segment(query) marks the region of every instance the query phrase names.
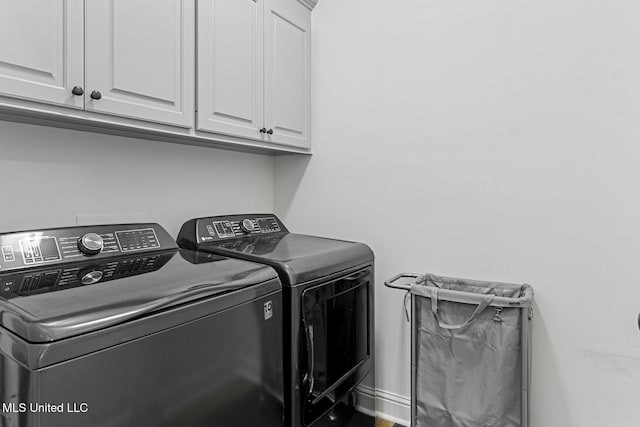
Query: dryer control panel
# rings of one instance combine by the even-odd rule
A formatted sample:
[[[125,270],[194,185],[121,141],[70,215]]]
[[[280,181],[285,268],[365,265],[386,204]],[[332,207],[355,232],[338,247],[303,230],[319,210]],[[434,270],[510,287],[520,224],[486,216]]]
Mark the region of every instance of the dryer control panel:
[[[177,249],[176,244],[168,233],[159,224],[140,224],[108,225],[73,227],[16,232],[0,234],[0,274],[13,270],[38,267],[83,261],[88,259],[101,260],[114,256],[127,255],[171,249]]]
[[[245,215],[217,216],[213,217],[201,218],[189,221],[184,226],[180,233],[179,239],[195,235],[197,243],[202,243],[261,235],[275,235],[289,232],[282,222],[274,214],[247,214]],[[194,240],[192,236],[190,240]]]

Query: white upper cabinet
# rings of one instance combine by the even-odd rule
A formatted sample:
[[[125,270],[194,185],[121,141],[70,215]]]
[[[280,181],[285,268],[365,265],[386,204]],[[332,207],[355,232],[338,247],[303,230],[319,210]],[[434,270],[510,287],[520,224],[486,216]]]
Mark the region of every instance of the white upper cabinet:
[[[197,129],[261,140],[262,134],[258,130],[263,127],[263,45],[262,41],[263,25],[263,0],[198,0],[198,100]]]
[[[310,144],[310,10],[295,0],[198,0],[198,102],[197,129],[238,136],[307,149]]]
[[[303,148],[310,147],[310,40],[310,11],[298,2],[289,0],[266,0],[265,45],[265,126],[269,131],[267,140],[278,143]]]
[[[91,0],[86,2],[86,109],[122,116],[187,127],[193,127],[194,117],[195,31],[195,0]]]
[[[124,131],[153,138],[180,139],[200,145],[210,143],[272,151],[310,153],[310,43],[311,9],[317,0],[0,0],[0,113],[3,119],[30,118],[39,124],[44,120],[54,126],[70,126],[120,134]]]
[[[36,2],[20,0],[0,0],[0,94],[31,100],[82,108],[84,100],[82,95],[76,96],[72,94],[73,87],[77,86],[76,92],[81,93],[84,83],[83,64],[84,52],[83,39],[84,17],[84,0],[49,0]]]

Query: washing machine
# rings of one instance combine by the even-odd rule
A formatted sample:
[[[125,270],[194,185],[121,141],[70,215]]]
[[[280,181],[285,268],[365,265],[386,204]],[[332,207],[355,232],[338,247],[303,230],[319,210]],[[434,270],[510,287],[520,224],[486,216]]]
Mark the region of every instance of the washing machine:
[[[373,418],[362,417],[358,412],[364,408],[358,401],[358,396],[372,399],[374,387],[374,256],[367,244],[293,233],[273,214],[243,214],[192,219],[183,224],[178,237],[178,246],[192,250],[256,262],[273,267],[277,271],[283,286],[284,322],[284,341],[285,423],[286,427],[327,426],[373,425]]]
[[[279,427],[283,425],[282,300],[281,284],[274,269],[259,264],[216,256],[208,256],[178,249],[173,238],[158,223],[58,228],[0,234],[0,368],[1,426],[136,426],[194,426]]]

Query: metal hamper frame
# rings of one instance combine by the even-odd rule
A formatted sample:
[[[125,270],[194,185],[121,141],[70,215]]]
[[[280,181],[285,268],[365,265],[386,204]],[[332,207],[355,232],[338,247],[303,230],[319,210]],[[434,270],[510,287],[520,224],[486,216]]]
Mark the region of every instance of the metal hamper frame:
[[[533,290],[530,285],[525,285],[525,294],[519,298],[512,298],[496,296],[489,306],[497,307],[520,308],[521,324],[522,379],[521,410],[521,427],[529,427],[530,417],[529,413],[530,397],[529,389],[531,376],[532,328],[533,310],[532,302],[533,298]],[[411,427],[416,427],[417,420],[416,383],[417,374],[416,343],[417,329],[414,322],[416,316],[414,300],[416,296],[411,291],[411,286],[416,285],[415,280],[425,276],[421,274],[409,273],[401,273],[384,282],[386,287],[407,291],[411,298]],[[475,294],[445,289],[438,289],[438,296],[447,297],[445,300],[469,304],[479,304],[484,296],[480,294]],[[394,283],[401,279],[415,279],[408,283]],[[483,282],[475,280],[476,283],[485,283],[489,285],[496,282]]]

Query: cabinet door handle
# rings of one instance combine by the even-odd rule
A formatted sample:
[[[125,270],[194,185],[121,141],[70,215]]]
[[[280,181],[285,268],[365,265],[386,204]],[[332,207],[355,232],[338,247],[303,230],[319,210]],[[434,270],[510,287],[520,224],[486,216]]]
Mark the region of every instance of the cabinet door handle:
[[[72,92],[73,95],[78,96],[82,96],[84,93],[84,91],[82,87],[78,86],[74,86],[71,92]]]
[[[263,127],[264,128],[259,129],[259,132],[265,134],[263,133],[267,133],[267,129]]]
[[[95,100],[100,100],[102,97],[101,93],[98,91],[95,90],[91,92],[90,97]]]
[[[266,133],[270,135],[272,135],[274,133],[273,129],[269,129]]]

